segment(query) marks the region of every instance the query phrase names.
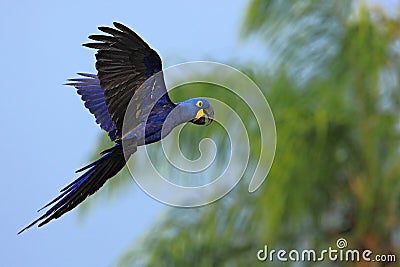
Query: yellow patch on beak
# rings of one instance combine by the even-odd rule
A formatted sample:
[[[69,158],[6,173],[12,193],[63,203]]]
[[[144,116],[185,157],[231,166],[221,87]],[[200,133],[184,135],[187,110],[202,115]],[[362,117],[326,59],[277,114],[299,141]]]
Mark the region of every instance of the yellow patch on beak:
[[[193,121],[197,121],[199,119],[203,116],[204,116],[204,110],[202,109],[200,109],[197,113],[194,119],[193,120]]]

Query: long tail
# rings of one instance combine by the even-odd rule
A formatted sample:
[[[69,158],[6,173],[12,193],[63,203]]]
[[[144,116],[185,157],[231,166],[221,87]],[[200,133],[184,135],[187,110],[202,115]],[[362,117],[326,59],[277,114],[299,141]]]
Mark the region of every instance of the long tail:
[[[54,219],[56,219],[74,208],[88,197],[97,191],[101,187],[102,187],[107,180],[115,175],[122,169],[125,164],[125,161],[122,146],[118,144],[113,147],[102,152],[103,156],[94,162],[79,170],[76,172],[80,172],[86,170],[81,176],[61,190],[61,194],[43,207],[39,211],[53,204],[54,204],[48,211],[30,224],[18,232],[19,234],[28,229],[39,222],[38,227],[42,226]]]

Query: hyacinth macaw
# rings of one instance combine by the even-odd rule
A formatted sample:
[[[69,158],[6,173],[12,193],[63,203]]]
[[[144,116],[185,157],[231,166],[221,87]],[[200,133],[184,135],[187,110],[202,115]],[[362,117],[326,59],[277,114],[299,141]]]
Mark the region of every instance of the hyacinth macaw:
[[[109,179],[116,175],[125,166],[125,159],[135,152],[137,147],[159,141],[180,124],[188,122],[201,125],[209,124],[213,121],[214,112],[212,107],[206,99],[196,98],[177,103],[172,102],[167,93],[162,72],[162,63],[159,55],[132,30],[117,22],[113,22],[114,28],[102,26],[98,28],[103,34],[88,36],[93,42],[83,44],[83,46],[96,49],[96,66],[97,74],[78,73],[81,77],[68,80],[67,85],[74,86],[84,102],[85,106],[95,117],[101,128],[107,132],[111,140],[115,142],[114,146],[102,152],[99,159],[80,169],[76,172],[85,171],[82,175],[62,189],[60,195],[55,198],[38,211],[50,206],[46,212],[19,232],[19,234],[36,224],[40,227],[70,211],[95,192]],[[129,123],[128,130],[123,132],[124,115]],[[125,112],[130,104],[129,114]]]

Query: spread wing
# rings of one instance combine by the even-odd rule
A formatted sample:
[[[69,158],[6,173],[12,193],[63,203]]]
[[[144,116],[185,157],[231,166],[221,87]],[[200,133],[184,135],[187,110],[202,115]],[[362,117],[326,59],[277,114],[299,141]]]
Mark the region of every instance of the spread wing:
[[[68,79],[69,82],[65,84],[67,85],[74,86],[84,102],[86,108],[95,116],[96,120],[100,127],[108,133],[111,141],[115,141],[115,133],[116,129],[115,125],[111,119],[108,110],[105,100],[104,95],[104,90],[100,87],[100,82],[96,75],[92,74],[84,73],[77,73],[83,77],[78,78]]]
[[[122,139],[122,130],[125,113],[131,99],[133,103],[133,111],[130,105],[130,113],[134,115],[133,125],[139,125],[144,119],[148,117],[154,106],[166,108],[174,107],[175,105],[168,97],[162,73],[162,64],[159,55],[152,49],[134,32],[120,23],[114,22],[115,28],[105,27],[99,27],[99,30],[107,34],[93,35],[88,37],[96,42],[82,44],[87,47],[97,49],[96,58],[96,68],[98,72],[97,76],[100,81],[100,85],[104,92],[105,102],[107,106],[109,114],[116,128],[115,135],[116,139]]]

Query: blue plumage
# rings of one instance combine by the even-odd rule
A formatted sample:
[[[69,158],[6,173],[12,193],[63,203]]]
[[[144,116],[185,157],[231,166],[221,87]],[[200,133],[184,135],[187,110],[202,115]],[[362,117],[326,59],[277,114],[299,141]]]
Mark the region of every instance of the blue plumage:
[[[201,98],[190,99],[176,104],[171,101],[166,90],[162,70],[161,60],[157,53],[152,49],[135,33],[124,25],[114,22],[115,28],[99,27],[100,30],[110,35],[92,35],[88,37],[96,42],[83,45],[97,50],[96,57],[97,74],[77,73],[82,77],[70,79],[67,85],[74,86],[83,101],[85,106],[95,117],[96,121],[115,143],[113,147],[103,151],[99,159],[76,171],[84,173],[61,190],[61,194],[45,205],[42,209],[50,207],[43,215],[21,230],[18,234],[38,223],[39,227],[59,217],[76,207],[89,196],[93,194],[109,179],[116,175],[125,166],[125,158],[136,152],[137,147],[158,141],[170,133],[177,125],[188,122],[200,125],[206,124],[204,116],[208,116],[208,124],[212,122],[214,112],[209,102]],[[129,131],[123,133],[123,128]],[[124,125],[125,121],[129,125]]]
[[[81,97],[85,104],[85,107],[95,116],[96,120],[100,127],[108,133],[111,140],[114,141],[116,137],[115,135],[116,127],[112,121],[107,107],[103,89],[101,88],[99,80],[96,75],[92,74],[84,73],[77,73],[80,75],[88,78],[77,78],[69,79],[69,83],[65,84],[73,86],[77,89],[77,93],[82,96]]]

